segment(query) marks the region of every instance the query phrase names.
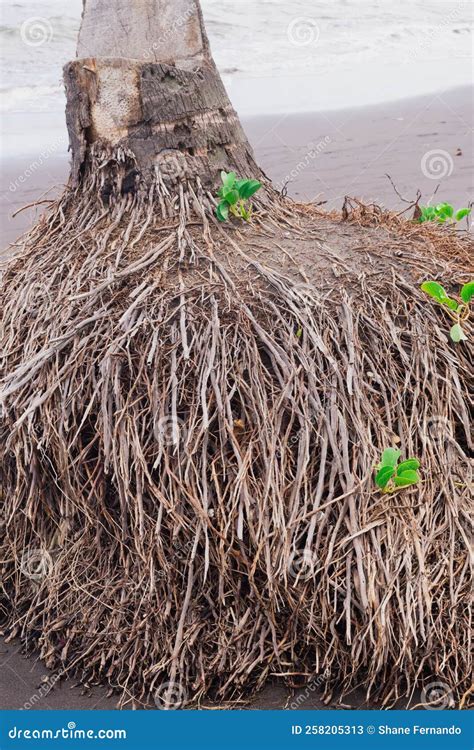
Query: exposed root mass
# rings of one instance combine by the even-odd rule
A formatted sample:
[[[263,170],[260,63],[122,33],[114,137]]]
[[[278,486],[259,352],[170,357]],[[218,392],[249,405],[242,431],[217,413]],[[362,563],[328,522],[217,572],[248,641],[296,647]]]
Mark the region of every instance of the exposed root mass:
[[[125,198],[113,208],[96,205],[97,184],[64,199],[26,240],[24,252],[5,269],[0,290],[1,319],[0,344],[2,414],[0,442],[1,614],[5,630],[39,649],[47,666],[113,685],[126,705],[148,701],[168,684],[183,704],[246,697],[272,674],[326,674],[325,693],[363,683],[369,696],[389,705],[428,681],[446,682],[457,704],[471,685],[469,507],[472,488],[472,446],[469,421],[470,349],[449,343],[444,316],[417,291],[421,259],[456,273],[450,262],[411,245],[413,254],[399,270],[375,247],[334,253],[315,237],[325,231],[315,212],[275,201],[241,232],[223,230],[211,220],[211,197],[196,183],[171,198],[162,184],[153,195]],[[383,448],[394,444],[422,461],[423,484],[385,497],[374,486],[373,469]],[[298,267],[309,253],[321,254],[321,276],[300,277]],[[273,256],[261,250],[273,242]]]

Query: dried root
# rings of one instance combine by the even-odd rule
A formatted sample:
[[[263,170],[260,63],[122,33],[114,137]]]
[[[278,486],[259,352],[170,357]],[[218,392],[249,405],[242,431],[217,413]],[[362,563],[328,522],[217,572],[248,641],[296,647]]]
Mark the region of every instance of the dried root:
[[[355,255],[341,280],[302,285],[250,248],[264,245],[280,227],[280,242],[308,243],[316,214],[278,203],[244,232],[224,231],[211,220],[212,200],[196,182],[172,197],[158,183],[152,196],[127,195],[112,208],[97,203],[91,181],[79,194],[67,195],[26,239],[24,252],[6,266],[1,287],[0,558],[2,562],[0,603],[3,626],[40,652],[48,667],[114,686],[123,704],[147,702],[152,697],[181,704],[247,697],[274,673],[326,674],[325,695],[363,684],[369,697],[389,704],[433,679],[447,684],[457,703],[470,686],[470,613],[469,503],[472,487],[468,349],[449,343],[439,312],[419,294],[409,268],[366,278]],[[383,497],[373,483],[373,469],[383,447],[394,444],[422,461],[423,484]]]

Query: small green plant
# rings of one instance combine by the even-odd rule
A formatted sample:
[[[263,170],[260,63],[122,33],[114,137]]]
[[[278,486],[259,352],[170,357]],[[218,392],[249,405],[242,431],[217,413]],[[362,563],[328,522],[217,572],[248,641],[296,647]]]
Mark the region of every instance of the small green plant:
[[[462,208],[455,212],[453,206],[448,203],[441,203],[435,206],[420,206],[421,215],[418,218],[418,222],[422,223],[428,221],[436,221],[440,223],[454,223],[460,221],[471,213],[471,208]]]
[[[234,172],[228,173],[221,171],[222,186],[218,192],[220,200],[216,210],[216,215],[220,222],[228,221],[229,213],[238,218],[248,221],[252,213],[252,205],[249,200],[261,187],[261,183],[257,180],[251,179],[246,179],[238,180]]]
[[[380,489],[385,493],[389,493],[393,492],[398,488],[408,487],[416,484],[421,480],[418,471],[421,463],[415,458],[411,458],[400,463],[399,462],[401,451],[395,448],[388,448],[383,451],[381,462],[377,465],[376,470],[375,482]]]
[[[467,338],[464,332],[462,325],[468,318],[470,313],[470,303],[474,295],[474,281],[469,282],[460,289],[460,295],[461,303],[449,296],[441,285],[434,281],[426,281],[420,286],[421,290],[446,308],[448,314],[454,322],[450,330],[450,336],[453,342],[457,343]]]

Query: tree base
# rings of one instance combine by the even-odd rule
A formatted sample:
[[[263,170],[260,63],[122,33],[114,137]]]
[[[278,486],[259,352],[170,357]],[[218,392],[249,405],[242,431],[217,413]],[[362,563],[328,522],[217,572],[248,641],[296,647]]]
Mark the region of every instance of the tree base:
[[[112,212],[96,200],[102,174],[98,170],[74,193],[69,193],[27,238],[23,254],[9,263],[0,287],[3,414],[0,439],[2,626],[31,646],[38,646],[46,666],[92,681],[107,682],[120,693],[122,705],[155,699],[161,708],[194,704],[207,698],[236,700],[261,686],[271,673],[325,674],[326,697],[337,686],[346,692],[361,682],[371,697],[390,703],[419,687],[425,677],[447,683],[457,703],[469,686],[469,604],[471,589],[468,561],[470,475],[468,405],[469,366],[465,349],[449,344],[442,315],[418,293],[419,267],[455,272],[450,261],[438,259],[427,241],[446,242],[441,232],[419,228],[412,242],[384,229],[362,229],[324,219],[314,209],[280,201],[273,193],[266,209],[261,203],[250,225],[220,226],[213,217],[212,196],[196,180],[167,195],[162,186],[147,195],[117,193]],[[381,451],[393,443],[422,462],[423,484],[390,496],[379,493],[372,478]],[[389,241],[409,255],[403,277],[394,260]],[[464,244],[453,241],[461,257]]]

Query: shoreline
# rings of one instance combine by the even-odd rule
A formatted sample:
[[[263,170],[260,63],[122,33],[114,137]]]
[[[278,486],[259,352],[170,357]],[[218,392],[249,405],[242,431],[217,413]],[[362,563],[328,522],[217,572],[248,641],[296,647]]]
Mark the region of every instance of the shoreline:
[[[288,180],[288,195],[297,200],[308,202],[326,200],[326,209],[340,209],[345,195],[355,196],[366,202],[375,202],[391,210],[402,211],[406,206],[396,194],[386,175],[390,174],[400,194],[411,201],[421,189],[423,203],[428,203],[439,183],[436,200],[453,202],[457,208],[467,204],[474,191],[473,149],[471,132],[473,116],[472,110],[473,88],[461,87],[437,94],[401,100],[390,104],[321,112],[243,117],[242,122],[261,166],[278,187],[282,188]],[[34,137],[27,140],[25,121],[19,135],[26,147],[22,156],[13,156],[2,159],[2,179],[0,187],[0,222],[1,232],[0,259],[16,249],[5,249],[33,224],[36,215],[42,214],[45,204],[23,211],[13,218],[12,214],[30,203],[57,197],[68,179],[69,163],[66,128],[56,132],[52,127],[52,113],[42,113],[36,119]]]

